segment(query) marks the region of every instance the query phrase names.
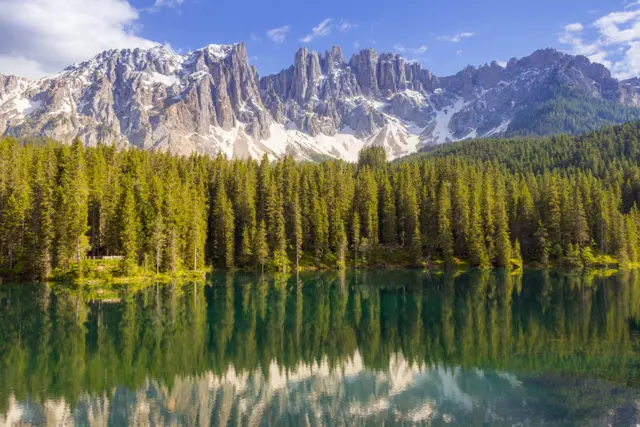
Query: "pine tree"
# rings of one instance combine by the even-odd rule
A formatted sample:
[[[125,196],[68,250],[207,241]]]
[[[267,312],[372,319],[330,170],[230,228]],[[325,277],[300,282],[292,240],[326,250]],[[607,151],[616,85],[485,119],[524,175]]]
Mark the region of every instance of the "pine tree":
[[[414,232],[412,234],[411,239],[410,256],[412,264],[419,266],[421,265],[423,256],[422,251],[422,241],[420,231],[419,223],[416,221],[414,228]]]
[[[232,204],[228,198],[223,180],[220,179],[217,185],[214,205],[214,225],[215,229],[213,242],[214,246],[214,257],[217,261],[218,265],[231,269],[234,265],[234,235],[235,219]]]
[[[151,240],[151,245],[153,249],[154,261],[157,275],[160,271],[160,267],[163,261],[162,256],[166,240],[166,229],[163,217],[161,212],[158,212],[155,217],[152,227]]]
[[[302,221],[301,208],[299,198],[299,194],[296,193],[294,197],[295,197],[294,206],[294,214],[293,218],[294,224],[294,243],[296,266],[296,270],[299,270],[299,262],[302,255],[303,236],[302,225]]]
[[[495,253],[495,264],[500,267],[510,267],[511,259],[511,243],[509,231],[508,217],[502,183],[499,180],[498,184],[501,190],[496,193],[495,210],[494,216],[495,220],[495,235],[494,239],[496,252]]]
[[[133,184],[130,180],[127,180],[123,193],[122,198],[119,215],[120,219],[120,228],[121,232],[120,236],[122,252],[124,259],[124,271],[130,275],[138,264],[138,253],[139,245],[138,241],[140,230],[140,224],[136,208]]]
[[[384,174],[382,178],[381,195],[380,200],[382,211],[380,216],[381,218],[381,242],[386,245],[394,245],[396,242],[396,228],[397,224],[396,215],[396,205],[392,187],[388,175]]]
[[[539,262],[542,266],[547,266],[549,263],[549,256],[550,250],[549,239],[547,231],[542,222],[543,221],[538,221],[537,229],[536,233],[537,253],[537,258]]]
[[[101,214],[105,197],[105,187],[107,167],[106,159],[102,152],[96,149],[87,152],[87,164],[89,187],[89,218],[91,254],[94,258],[99,255],[101,247],[101,240],[103,229],[101,221],[103,218]]]
[[[438,247],[446,264],[451,265],[453,262],[453,239],[450,220],[451,214],[451,203],[449,193],[449,183],[445,181],[441,184],[439,197],[438,212]]]
[[[55,175],[54,152],[47,146],[38,156],[32,172],[33,191],[33,204],[31,214],[31,245],[34,249],[32,267],[35,271],[37,277],[48,278],[52,272],[53,264],[53,241],[55,236],[54,229],[54,184],[56,179]]]
[[[273,224],[275,231],[274,235],[273,258],[274,266],[277,271],[286,272],[289,266],[289,262],[286,249],[287,247],[285,221],[280,196],[276,194],[276,199],[275,206],[276,212],[274,213]]]
[[[310,208],[310,219],[312,242],[311,247],[314,253],[316,265],[320,265],[323,256],[327,253],[329,233],[329,226],[327,206],[321,199],[317,190],[313,189],[312,188]]]
[[[561,221],[560,199],[558,187],[554,178],[547,186],[544,204],[544,220],[543,224],[548,236],[549,248],[550,250],[552,244],[553,246],[560,245],[562,237],[561,232],[562,232]],[[556,248],[554,256],[558,256],[558,251]]]
[[[255,257],[255,261],[256,265],[261,267],[262,271],[264,271],[264,267],[268,260],[269,254],[269,250],[267,240],[267,235],[266,228],[264,220],[261,220],[258,227],[255,239],[254,240],[255,246],[253,252]]]
[[[336,255],[337,259],[337,266],[340,268],[346,268],[346,259],[348,248],[348,244],[347,237],[344,225],[344,222],[340,219],[338,223],[336,233],[337,237],[336,241],[337,241]]]
[[[24,215],[20,200],[13,194],[11,194],[8,199],[3,217],[2,229],[2,233],[5,238],[7,243],[8,259],[8,265],[9,271],[13,272],[17,256],[22,249],[20,241],[21,225]]]
[[[356,205],[359,210],[360,219],[362,226],[362,237],[367,239],[371,246],[376,246],[378,237],[378,191],[373,172],[367,168],[363,168],[360,172],[356,186]]]
[[[521,253],[521,248],[520,241],[516,238],[512,251],[512,258],[514,262],[517,267],[521,268],[524,266],[523,261],[523,259]]]
[[[452,229],[454,237],[454,251],[458,257],[465,258],[467,254],[469,230],[469,198],[468,189],[461,176],[458,173],[453,183],[452,200]]]
[[[536,230],[536,224],[534,218],[534,201],[528,186],[524,180],[520,180],[520,195],[518,207],[516,214],[516,230],[513,231],[512,235],[519,239],[522,244],[522,254],[527,258],[531,258],[531,249],[534,244],[533,237]]]
[[[401,244],[406,248],[412,247],[412,237],[416,232],[416,226],[419,226],[419,208],[417,196],[409,168],[405,165],[401,168],[400,177],[398,211],[398,220],[400,231]]]
[[[484,234],[482,227],[483,223],[482,219],[480,201],[480,196],[479,191],[475,191],[472,196],[472,203],[470,211],[469,238],[468,237],[469,247],[468,252],[472,265],[484,269],[490,267],[490,261],[486,250]]]
[[[352,246],[354,253],[354,259],[355,267],[358,268],[358,254],[360,250],[361,240],[361,227],[360,216],[357,210],[354,210],[352,221]]]
[[[482,190],[483,188],[482,203],[483,224],[486,252],[487,250],[487,255],[490,260],[495,257],[495,244],[494,240],[495,230],[495,225],[493,216],[494,214],[494,206],[495,202],[494,197],[494,189],[493,178],[491,174],[492,169],[490,168],[484,172],[484,176]]]
[[[362,149],[359,153],[358,160],[358,164],[359,168],[368,168],[372,170],[377,170],[385,168],[386,164],[386,152],[384,148],[377,146],[372,146]]]
[[[242,266],[246,266],[251,265],[253,258],[253,254],[252,233],[247,226],[242,230],[241,251],[239,261]]]
[[[586,216],[583,206],[582,199],[579,191],[576,187],[573,192],[573,198],[570,211],[572,211],[570,218],[572,222],[572,241],[577,244],[579,248],[583,247],[590,241],[589,232]]]
[[[638,210],[635,203],[634,203],[633,207],[626,216],[627,245],[629,261],[633,263],[637,263],[640,258],[640,235],[638,231],[638,219],[639,215]]]
[[[616,213],[614,222],[615,226],[615,237],[616,255],[618,262],[619,266],[627,266],[629,262],[628,243],[627,236],[626,223],[622,214],[620,212]]]
[[[57,201],[56,206],[57,217],[55,222],[57,226],[55,249],[57,250],[57,257],[58,263],[67,268],[72,262],[79,263],[88,249],[88,239],[85,234],[88,229],[87,225],[88,211],[88,188],[85,168],[84,149],[81,141],[76,140],[70,148],[64,146],[60,182],[56,196]]]
[[[205,253],[204,248],[206,244],[207,224],[207,207],[204,184],[201,180],[195,180],[189,191],[189,202],[190,214],[188,220],[189,231],[188,244],[188,254],[192,261],[193,270],[196,271],[200,267],[204,266],[204,257]],[[233,214],[232,204],[229,202],[228,211]],[[233,239],[233,231],[230,238]]]

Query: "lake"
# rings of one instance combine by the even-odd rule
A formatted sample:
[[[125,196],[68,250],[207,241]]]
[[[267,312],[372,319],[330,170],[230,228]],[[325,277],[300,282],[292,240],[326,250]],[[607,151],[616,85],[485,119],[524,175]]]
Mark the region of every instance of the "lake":
[[[323,273],[294,276],[215,275],[204,283],[129,285],[110,288],[0,284],[0,425],[161,426],[272,426],[448,425],[479,426],[631,426],[640,423],[640,271],[620,272],[607,276],[582,273],[570,274],[531,270],[515,276],[504,272],[430,273],[414,271]]]

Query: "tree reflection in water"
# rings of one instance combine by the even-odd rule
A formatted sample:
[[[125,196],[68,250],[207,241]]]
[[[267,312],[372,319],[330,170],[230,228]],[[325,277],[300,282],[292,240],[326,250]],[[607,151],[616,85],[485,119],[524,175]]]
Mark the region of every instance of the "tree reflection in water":
[[[455,275],[406,271],[370,272],[285,276],[217,275],[205,283],[153,285],[140,289],[124,286],[110,292],[49,285],[19,286],[2,285],[0,293],[0,424],[159,425],[278,425],[407,424],[512,425],[521,421],[533,425],[597,425],[635,422],[640,360],[637,331],[640,320],[640,272],[622,272],[608,278],[534,271],[515,276],[502,272],[472,272]]]

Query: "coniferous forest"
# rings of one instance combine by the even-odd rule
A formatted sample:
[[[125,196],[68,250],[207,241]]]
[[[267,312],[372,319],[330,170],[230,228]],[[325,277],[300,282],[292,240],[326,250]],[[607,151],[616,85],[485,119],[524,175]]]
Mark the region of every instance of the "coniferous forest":
[[[96,258],[117,256],[123,275],[143,271],[173,274],[207,267],[282,270],[313,267],[368,266],[417,266],[465,264],[479,268],[561,264],[576,267],[604,264],[632,265],[640,260],[640,214],[637,206],[640,195],[640,123],[632,123],[578,136],[469,141],[441,146],[432,152],[389,163],[382,148],[364,149],[357,164],[331,160],[319,163],[297,162],[291,157],[275,161],[236,160],[198,156],[182,157],[133,149],[119,151],[113,146],[85,147],[78,141],[69,146],[52,142],[27,142],[6,138],[0,140],[0,272],[9,277],[48,277],[81,270],[84,262]]]

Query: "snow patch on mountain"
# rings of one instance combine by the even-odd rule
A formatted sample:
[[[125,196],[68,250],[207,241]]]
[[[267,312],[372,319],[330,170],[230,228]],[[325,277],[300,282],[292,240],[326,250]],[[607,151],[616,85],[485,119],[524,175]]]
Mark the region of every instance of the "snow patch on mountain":
[[[321,54],[302,47],[296,54],[293,65],[277,74],[259,78],[254,67],[250,66],[244,43],[229,45],[211,45],[182,56],[162,46],[149,49],[126,49],[105,51],[82,63],[72,65],[55,76],[32,81],[11,76],[0,76],[0,133],[25,137],[46,135],[67,143],[79,137],[88,145],[115,143],[119,147],[166,150],[182,154],[196,152],[211,155],[221,153],[231,157],[259,157],[265,154],[273,158],[291,155],[299,159],[340,158],[355,162],[362,147],[376,146],[384,147],[390,159],[408,155],[430,145],[468,138],[499,136],[506,132],[516,113],[536,102],[536,96],[551,85],[570,85],[589,95],[633,106],[640,102],[640,84],[635,80],[620,82],[612,78],[608,70],[584,57],[567,55],[550,49],[538,51],[528,57],[513,60],[504,68],[494,63],[477,68],[468,67],[453,76],[437,77],[417,63],[389,53],[378,54],[371,49],[363,49],[346,61],[339,46]]]
[[[154,84],[161,84],[165,86],[171,86],[180,83],[180,79],[176,76],[172,75],[164,75],[156,72],[152,72],[148,77],[149,81]]]
[[[456,140],[456,139],[453,135],[451,128],[451,122],[453,117],[465,107],[465,101],[461,98],[457,98],[455,102],[450,106],[445,107],[437,111],[434,121],[435,125],[432,135],[431,140],[432,143],[439,144]]]
[[[25,117],[29,115],[43,104],[41,101],[34,101],[24,98],[19,98],[14,100],[14,105],[17,111],[18,111],[19,117]]]

